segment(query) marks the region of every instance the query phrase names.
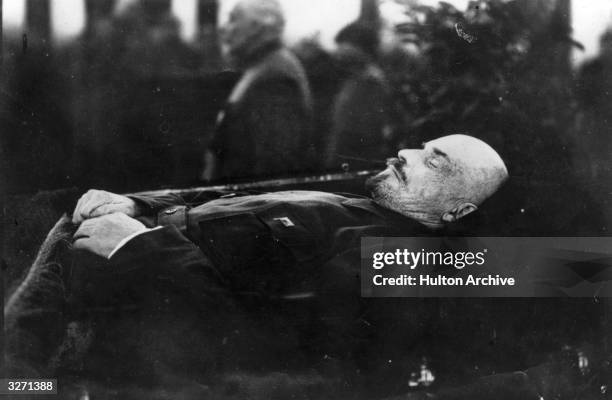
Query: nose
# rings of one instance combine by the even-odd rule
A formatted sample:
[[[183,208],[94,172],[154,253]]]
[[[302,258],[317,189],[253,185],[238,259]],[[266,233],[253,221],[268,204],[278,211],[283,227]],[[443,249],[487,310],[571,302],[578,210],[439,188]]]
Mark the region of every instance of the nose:
[[[418,156],[418,151],[420,150],[412,149],[403,149],[398,152],[398,157],[402,162],[403,163],[408,164],[412,161]]]

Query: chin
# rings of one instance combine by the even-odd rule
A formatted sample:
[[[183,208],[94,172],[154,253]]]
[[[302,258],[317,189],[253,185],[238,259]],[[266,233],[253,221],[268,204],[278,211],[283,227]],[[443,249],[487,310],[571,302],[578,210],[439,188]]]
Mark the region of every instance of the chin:
[[[379,204],[384,206],[388,206],[392,203],[391,199],[395,196],[393,196],[394,189],[389,181],[389,177],[384,171],[370,178],[366,182],[366,189],[370,194],[373,200]]]
[[[381,186],[385,184],[384,183],[386,179],[385,171],[382,171],[376,175],[371,177],[366,180],[365,185],[367,191],[374,197],[375,193],[379,191]]]
[[[366,187],[371,197],[378,205],[405,215],[409,215],[409,210],[422,208],[416,206],[417,202],[407,194],[405,187],[397,185],[395,177],[391,171],[391,176],[384,171],[370,178],[366,182]]]

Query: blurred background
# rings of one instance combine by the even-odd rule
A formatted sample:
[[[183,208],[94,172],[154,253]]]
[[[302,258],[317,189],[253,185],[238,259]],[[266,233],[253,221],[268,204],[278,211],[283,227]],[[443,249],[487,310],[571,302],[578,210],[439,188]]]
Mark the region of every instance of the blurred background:
[[[229,23],[237,0],[3,0],[2,74],[0,84],[0,159],[5,194],[26,194],[69,187],[130,191],[318,174],[381,167],[381,161],[401,148],[451,133],[467,133],[485,140],[502,154],[516,183],[514,195],[533,199],[520,207],[523,212],[562,214],[569,230],[576,219],[592,218],[590,232],[605,233],[612,214],[608,205],[611,189],[610,91],[612,83],[612,5],[608,1],[562,0],[458,0],[446,2],[407,0],[280,0],[284,21],[283,43],[299,60],[294,73],[305,88],[302,126],[288,126],[281,118],[296,115],[286,104],[299,95],[288,93],[277,96],[268,88],[242,111],[255,113],[255,121],[230,115],[242,123],[269,133],[267,149],[258,136],[242,140],[243,132],[222,127],[238,85],[255,63],[232,63],[223,48],[223,28]],[[266,161],[287,154],[287,169]],[[286,141],[290,135],[300,135],[300,141]],[[575,208],[589,209],[587,218]],[[271,116],[263,123],[261,113]]]
[[[612,3],[608,0],[456,0],[447,2],[407,0],[281,0],[283,25],[272,0],[260,0],[265,7],[235,13],[236,0],[0,0],[2,15],[0,95],[0,184],[4,195],[2,263],[9,283],[16,281],[35,256],[36,250],[70,197],[91,187],[121,192],[291,178],[280,185],[259,185],[266,189],[315,189],[360,192],[362,180],[301,183],[293,178],[377,169],[399,149],[451,133],[465,133],[481,138],[500,152],[512,176],[507,185],[478,212],[470,233],[495,236],[606,236],[612,227],[612,129],[608,121],[612,118]],[[596,298],[511,301],[438,299],[404,310],[390,333],[397,336],[383,347],[369,349],[382,360],[379,374],[415,389],[435,382],[458,383],[462,378],[525,368],[551,358],[542,373],[557,374],[560,365],[572,365],[578,377],[597,389],[592,397],[570,381],[574,396],[557,398],[605,398],[607,388],[594,373],[604,361],[609,375],[610,302]],[[387,355],[398,352],[398,342],[408,347],[405,361],[394,360],[399,376],[388,373]],[[417,342],[407,340],[404,333],[427,331]],[[559,361],[548,356],[560,350]],[[282,35],[284,45],[273,35]]]

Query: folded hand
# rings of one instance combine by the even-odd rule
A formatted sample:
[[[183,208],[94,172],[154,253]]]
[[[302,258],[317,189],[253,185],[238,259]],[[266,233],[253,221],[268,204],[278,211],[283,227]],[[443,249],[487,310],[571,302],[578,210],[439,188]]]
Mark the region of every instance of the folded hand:
[[[136,217],[139,213],[137,205],[133,200],[125,196],[105,191],[92,189],[87,192],[80,198],[74,211],[72,220],[74,224],[78,224],[89,218],[93,218],[108,214],[119,212],[131,217]]]
[[[103,257],[108,258],[111,253],[122,240],[135,233],[146,229],[145,225],[138,221],[122,213],[113,213],[85,220],[80,226],[74,235],[74,248],[87,250]]]

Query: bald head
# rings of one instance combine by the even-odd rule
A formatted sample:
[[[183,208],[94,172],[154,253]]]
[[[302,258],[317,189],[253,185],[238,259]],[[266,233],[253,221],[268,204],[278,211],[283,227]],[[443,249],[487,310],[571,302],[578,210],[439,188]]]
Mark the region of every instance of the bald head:
[[[470,136],[457,134],[443,137],[427,143],[425,147],[430,147],[444,152],[451,161],[452,172],[449,185],[455,177],[459,185],[455,189],[455,196],[476,205],[480,204],[494,193],[507,178],[508,174],[506,167],[499,154],[487,144],[479,139]]]
[[[243,12],[249,18],[258,22],[262,25],[274,27],[283,27],[285,22],[281,6],[279,0],[239,0],[234,7],[234,12]]]
[[[233,61],[240,62],[251,54],[272,43],[277,43],[281,41],[285,25],[285,20],[280,3],[276,0],[239,0],[230,13],[229,19],[222,29],[223,34],[222,37],[228,55]]]
[[[508,174],[506,167],[497,152],[483,141],[467,135],[450,135],[425,143],[422,149],[407,149],[399,151],[397,159],[391,159],[388,168],[368,181],[368,187],[372,194],[373,199],[383,206],[413,218],[426,225],[435,228],[441,227],[444,223],[453,222],[472,212],[498,189],[507,178]]]

